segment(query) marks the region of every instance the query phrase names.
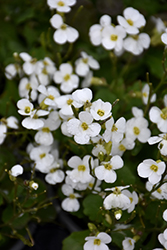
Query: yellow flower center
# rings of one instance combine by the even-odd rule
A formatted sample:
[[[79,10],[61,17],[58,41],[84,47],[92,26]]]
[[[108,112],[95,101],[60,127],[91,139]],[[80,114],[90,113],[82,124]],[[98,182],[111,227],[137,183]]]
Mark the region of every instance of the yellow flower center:
[[[75,199],[76,198],[74,194],[70,194],[69,197],[71,199]]]
[[[117,187],[115,187],[115,190],[113,192],[114,194],[119,195],[121,194],[121,190]]]
[[[39,155],[41,156],[40,157],[41,159],[45,157],[47,155],[44,153]]]
[[[32,84],[28,83],[26,85],[26,90],[31,90],[31,85]]]
[[[97,114],[100,116],[102,116],[106,113],[102,110],[100,108],[97,112]]]
[[[53,95],[49,95],[48,98],[52,100],[54,100],[54,96]]]
[[[88,128],[88,127],[87,123],[83,122],[81,126],[83,129],[83,130],[87,130]]]
[[[113,34],[110,36],[110,39],[113,41],[117,41],[118,37],[117,35]]]
[[[129,244],[132,245],[132,242],[129,238]]]
[[[112,126],[112,130],[111,131],[113,132],[118,130],[118,129],[115,124]]]
[[[88,58],[84,58],[82,59],[83,63],[87,64],[88,60]]]
[[[127,19],[128,24],[132,26],[133,26],[133,21],[131,19]]]
[[[60,28],[63,30],[66,30],[67,26],[66,24],[62,24]]]
[[[122,144],[120,144],[118,148],[119,148],[120,151],[125,151],[126,149],[124,145]]]
[[[159,188],[158,187],[157,192],[161,194],[162,190]]]
[[[131,204],[133,202],[133,198],[131,197],[129,197]]]
[[[42,132],[49,133],[50,131],[51,130],[47,127],[43,127],[45,128],[42,128]]]
[[[112,169],[112,165],[111,165],[108,163],[104,165],[105,169],[110,170]]]
[[[26,114],[27,112],[27,114],[30,113],[31,110],[29,106],[26,106],[24,110]]]
[[[146,97],[149,95],[145,92],[143,92],[143,96]]]
[[[67,102],[68,105],[70,105],[74,102],[73,101],[72,99],[68,99]]]
[[[60,1],[56,4],[59,6],[63,7],[65,5],[63,1]]]
[[[166,106],[163,110],[162,108],[162,111],[160,115],[162,119],[167,120],[167,108]]]
[[[94,245],[100,245],[101,244],[101,240],[99,239],[94,239]]]
[[[70,79],[70,75],[68,74],[67,73],[64,77],[64,80],[67,81]]]
[[[50,173],[52,173],[56,172],[57,168],[52,168],[51,170],[50,168]]]
[[[85,165],[79,165],[78,167],[78,171],[83,171],[83,173],[86,169]]]
[[[133,130],[135,135],[139,135],[140,133],[140,129],[138,127],[134,127]]]
[[[33,64],[34,64],[38,61],[36,60],[38,59],[34,58],[29,61]]]
[[[167,134],[162,137],[164,138],[162,139],[167,140]]]
[[[42,73],[46,75],[48,74],[47,70],[45,69],[47,68],[43,68]]]
[[[150,166],[150,169],[155,172],[159,171],[158,170],[158,166],[153,164],[153,165]]]

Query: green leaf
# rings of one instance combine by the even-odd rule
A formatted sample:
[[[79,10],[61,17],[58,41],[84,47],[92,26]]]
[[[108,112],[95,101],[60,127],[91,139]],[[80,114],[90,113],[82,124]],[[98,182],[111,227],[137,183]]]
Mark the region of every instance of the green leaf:
[[[77,250],[83,250],[83,246],[85,242],[85,237],[89,236],[89,230],[84,230],[86,231],[74,232],[63,241],[63,246],[62,250],[70,250],[68,249]]]
[[[115,243],[121,250],[122,248],[122,241],[124,240],[125,236],[123,233],[119,232],[120,233],[112,231],[111,234],[112,239],[112,243]]]
[[[18,87],[15,82],[7,80],[6,87],[5,85],[5,90],[1,96],[0,97],[0,115],[7,117],[11,115],[14,116],[19,117],[16,106],[15,105],[16,102],[19,98],[18,91]]]
[[[99,222],[103,220],[101,212],[100,207],[102,207],[103,203],[103,200],[101,196],[93,194],[91,194],[89,195],[85,198],[83,202],[84,212],[85,215],[89,216],[90,220]]]
[[[18,217],[14,220],[12,224],[15,229],[21,229],[25,227],[25,225],[26,227],[30,219],[30,217],[28,213],[24,213],[26,214],[21,214],[20,217]]]

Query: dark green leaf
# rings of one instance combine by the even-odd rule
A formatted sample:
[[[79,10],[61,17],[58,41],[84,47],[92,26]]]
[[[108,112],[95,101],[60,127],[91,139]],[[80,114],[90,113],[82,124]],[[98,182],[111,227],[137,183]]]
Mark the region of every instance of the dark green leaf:
[[[103,200],[101,196],[93,194],[88,195],[86,198],[85,198],[83,202],[84,212],[85,215],[89,216],[90,220],[99,222],[102,221],[102,216],[101,212],[100,207],[102,207],[103,203]]]
[[[63,241],[63,246],[62,250],[70,250],[68,249],[77,250],[83,250],[83,246],[85,242],[85,237],[89,236],[89,230],[84,230],[86,231],[74,232],[68,237]]]

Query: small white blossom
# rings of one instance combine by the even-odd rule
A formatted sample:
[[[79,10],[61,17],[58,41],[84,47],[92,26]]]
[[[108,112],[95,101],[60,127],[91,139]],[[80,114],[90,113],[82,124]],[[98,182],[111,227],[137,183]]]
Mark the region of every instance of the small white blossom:
[[[135,247],[135,240],[129,237],[125,237],[125,238],[122,242],[123,250],[133,250]]]
[[[144,104],[147,105],[149,96],[150,88],[148,84],[145,84],[142,89],[142,99]],[[152,103],[156,101],[156,94],[155,93],[151,96],[150,101]]]
[[[67,42],[72,43],[76,41],[78,39],[79,35],[78,31],[72,27],[68,26],[67,24],[63,23],[63,19],[59,14],[55,14],[50,20],[52,26],[56,29],[57,29],[54,33],[53,37],[55,42],[59,44],[63,44]]]
[[[68,165],[72,168],[74,169],[72,170],[67,170],[66,172],[67,174],[73,182],[77,182],[86,183],[91,181],[92,177],[90,174],[89,163],[90,156],[88,155],[86,155],[82,160],[80,157],[76,156],[71,157],[68,161]],[[91,160],[92,165],[93,163],[92,158]]]
[[[135,35],[133,38],[133,36],[131,37],[127,37],[124,41],[124,42],[123,46],[126,51],[130,52],[135,55],[139,55],[145,50],[143,49],[148,49],[150,45],[150,38],[148,34],[144,33],[140,33],[139,35]]]
[[[107,233],[101,232],[96,236],[89,236],[84,239],[87,241],[84,245],[83,249],[86,250],[109,250],[108,246],[105,244],[109,244],[112,240],[112,239]]]
[[[128,208],[130,204],[130,200],[127,196],[122,193],[122,190],[130,186],[123,186],[125,187],[120,186],[118,187],[117,187],[105,189],[107,191],[109,190],[114,191],[112,193],[105,198],[103,204],[105,208],[105,209],[109,210],[113,208],[119,208],[123,210],[128,209]]]
[[[95,120],[105,120],[105,119],[110,117],[111,115],[111,111],[112,107],[111,103],[107,102],[103,102],[101,99],[97,99],[99,100],[93,102],[91,107],[90,108],[90,112]]]
[[[102,32],[102,44],[105,49],[110,50],[114,49],[115,51],[119,53],[123,48],[123,39],[125,38],[126,34],[125,29],[119,25],[118,25],[114,27],[113,26],[109,26],[105,27],[104,28]]]
[[[165,134],[159,134],[159,136],[154,136],[149,138],[148,141],[149,144],[152,145],[156,143],[160,143],[158,145],[158,149],[159,149],[161,154],[165,156],[167,156],[167,134],[163,133]]]
[[[166,46],[167,44],[167,27],[165,30],[165,34],[164,32],[161,36],[161,40]]]
[[[73,6],[76,2],[76,0],[47,0],[47,2],[48,6],[52,9],[56,9],[59,12],[66,13],[70,11],[71,10],[71,6]]]
[[[14,176],[12,177],[17,177],[19,175],[23,174],[23,167],[21,165],[17,164],[18,165],[14,165],[9,172],[10,172],[10,175]]]
[[[147,159],[138,165],[137,170],[139,176],[145,178],[149,177],[148,178],[149,182],[152,182],[150,183],[154,184],[158,183],[161,179],[162,175],[164,172],[166,168],[166,166],[164,162],[163,161],[157,162],[151,159]]]
[[[88,112],[86,111],[81,111],[79,114],[79,119],[75,118],[70,119],[67,123],[67,130],[70,134],[74,135],[74,140],[79,144],[85,144],[89,143],[90,138],[98,135],[101,129],[101,126],[97,123],[95,123],[94,124],[92,115]]]
[[[95,24],[91,26],[89,30],[89,34],[91,42],[94,46],[97,46],[101,44],[102,38],[102,32],[104,27],[109,26],[111,25],[111,21],[112,21],[111,17],[107,15],[103,15],[100,19],[100,24]]]
[[[68,63],[64,63],[60,65],[59,70],[60,71],[56,71],[53,77],[53,79],[57,84],[61,84],[60,87],[61,91],[65,93],[71,93],[71,91],[77,88],[79,84],[79,77],[77,75],[73,74],[73,70],[72,66]]]
[[[34,73],[37,73],[37,61],[36,59],[31,57],[28,53],[24,52],[20,53],[19,55],[24,62],[22,68],[23,66],[23,70],[25,74],[30,75]]]
[[[135,206],[138,202],[138,196],[136,192],[134,190],[132,193],[128,190],[123,190],[122,193],[127,196],[130,200],[130,204],[127,210],[128,213],[130,213],[134,210]]]
[[[167,133],[167,107],[163,108],[165,109],[160,110],[158,107],[154,106],[150,109],[149,113],[149,117],[152,122],[157,124],[158,129],[162,132],[165,133]]]
[[[126,32],[129,34],[138,34],[139,32],[139,28],[142,28],[140,27],[145,26],[146,22],[144,17],[143,15],[139,13],[139,11],[131,7],[127,7],[129,8],[124,9],[123,13],[124,17],[123,17],[119,15],[117,16],[117,20],[120,25],[125,28]]]
[[[117,176],[115,170],[119,169],[123,167],[123,161],[121,157],[117,155],[114,155],[109,162],[101,162],[101,165],[96,167],[95,169],[95,173],[96,177],[100,180],[103,180],[108,183],[114,183],[116,180]]]
[[[77,199],[78,198],[82,196],[77,193],[74,193],[73,188],[67,184],[64,184],[62,187],[62,191],[64,195],[68,196],[68,198],[66,198],[62,201],[61,205],[64,210],[70,212],[74,212],[78,211],[80,207],[80,204]]]
[[[84,76],[83,77],[87,75],[91,67],[92,70],[93,69],[99,69],[100,67],[100,66],[97,60],[96,60],[91,56],[90,56],[85,52],[81,52],[81,58],[77,59],[75,62],[76,67],[75,69],[76,73],[80,76]]]

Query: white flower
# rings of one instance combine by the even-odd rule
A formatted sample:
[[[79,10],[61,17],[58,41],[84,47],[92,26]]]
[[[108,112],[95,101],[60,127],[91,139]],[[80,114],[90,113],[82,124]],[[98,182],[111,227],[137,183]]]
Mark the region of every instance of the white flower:
[[[144,17],[143,15],[139,13],[139,11],[131,7],[127,7],[123,12],[124,17],[123,17],[119,15],[117,16],[117,20],[120,25],[125,28],[127,33],[130,34],[135,34],[139,33],[139,28],[142,28],[140,27],[145,26],[146,22]]]
[[[34,182],[35,181],[30,181],[29,185],[31,189],[37,190],[39,186],[38,183]]]
[[[52,151],[52,155],[54,156],[54,162],[49,166],[48,166],[47,170],[48,172],[46,176],[45,177],[46,182],[50,184],[54,185],[58,183],[60,183],[64,180],[65,174],[63,170],[62,171],[63,165],[63,160],[61,159],[59,159],[59,154],[57,149],[55,149],[53,153]]]
[[[1,145],[4,141],[6,137],[7,130],[7,126],[5,124],[1,124],[0,122],[0,143]]]
[[[17,74],[18,72],[21,76],[21,69],[19,65],[15,64],[10,64],[6,66],[5,69],[5,74],[6,78],[10,80],[14,78]]]
[[[167,44],[167,27],[165,30],[165,34],[164,32],[161,36],[161,40],[166,46]]]
[[[84,76],[83,77],[87,75],[90,69],[90,68],[95,69],[99,69],[100,67],[99,63],[91,56],[90,56],[85,52],[81,52],[81,58],[77,59],[75,62],[76,67],[75,69],[76,73],[80,76]]]
[[[53,86],[50,86],[46,87],[43,85],[39,85],[38,90],[41,94],[42,95],[39,95],[38,101],[42,107],[43,102],[46,105],[54,107],[56,107],[56,98],[60,96],[60,94],[57,88]]]
[[[122,242],[123,250],[133,250],[135,247],[135,240],[129,237],[125,237],[125,238]]]
[[[15,177],[17,177],[19,175],[23,174],[23,167],[21,165],[17,164],[18,165],[14,165],[9,172],[10,174],[11,175]]]
[[[77,88],[79,84],[79,77],[77,75],[73,74],[73,70],[72,66],[68,63],[64,63],[60,65],[59,70],[60,71],[56,71],[53,77],[53,79],[57,84],[61,84],[60,87],[61,91],[65,93],[70,93],[72,90]]]
[[[61,120],[60,119],[57,111],[52,111],[49,115],[48,119],[44,120],[44,119],[42,120],[44,123],[43,127],[37,132],[34,138],[37,143],[43,145],[47,146],[51,145],[54,141],[54,138],[51,132],[52,131],[56,130],[59,126],[61,124]]]
[[[149,117],[152,122],[157,124],[158,129],[162,132],[165,133],[167,133],[167,107],[163,108],[165,109],[160,110],[158,107],[154,106],[150,109],[149,113]]]
[[[77,182],[86,183],[91,181],[92,177],[90,174],[89,163],[90,157],[91,156],[87,155],[82,159],[80,157],[76,156],[71,157],[68,161],[68,165],[72,168],[74,169],[72,170],[67,170],[66,172],[67,174],[73,182]],[[91,165],[93,164],[93,160],[91,158]]]
[[[132,193],[128,190],[123,190],[122,193],[127,196],[130,200],[130,204],[127,210],[128,212],[129,213],[130,213],[134,210],[135,206],[138,202],[138,196],[136,192],[134,190]]]
[[[109,244],[112,240],[112,239],[107,233],[101,232],[96,236],[89,236],[84,239],[88,242],[86,242],[83,247],[84,250],[109,250],[108,246],[105,244]]]
[[[31,57],[28,53],[24,52],[20,53],[19,55],[22,59],[24,62],[22,68],[23,66],[23,72],[24,70],[25,74],[30,75],[34,73],[37,73],[36,68],[37,70],[37,61],[36,59]]]
[[[152,182],[150,183],[154,184],[158,183],[161,179],[162,175],[164,172],[166,168],[166,166],[164,162],[163,161],[157,162],[151,159],[147,159],[138,165],[137,170],[139,176],[145,178],[149,177],[148,178],[149,182]]]
[[[31,75],[29,79],[26,77],[22,78],[19,83],[19,93],[20,97],[24,97],[28,99],[29,99],[29,96],[34,102],[37,98],[37,88],[39,84],[38,83],[37,79],[35,75]]]
[[[139,110],[139,115],[127,121],[126,126],[126,137],[132,139],[130,140],[134,140],[138,139],[138,140],[143,143],[147,142],[147,141],[151,134],[150,130],[146,127],[148,127],[148,122],[145,118],[140,115],[140,111]]]
[[[166,210],[164,210],[163,214],[163,218],[166,222],[167,220],[167,208]]]
[[[112,26],[108,26],[104,27],[103,31],[102,32],[102,44],[105,49],[110,50],[114,49],[117,53],[118,52],[122,51],[123,45],[123,39],[125,38],[126,34],[125,29],[119,25],[118,25],[114,27]]]
[[[142,99],[144,104],[147,105],[149,96],[150,88],[148,84],[145,84],[142,89]],[[155,93],[151,96],[150,101],[152,103],[156,101],[156,94]]]
[[[123,210],[128,209],[128,208],[130,204],[130,199],[125,195],[121,192],[124,189],[130,186],[123,186],[125,187],[119,186],[121,187],[117,187],[105,189],[106,191],[110,190],[114,192],[112,193],[105,198],[103,202],[103,204],[105,208],[105,209],[109,210],[113,208],[119,208]]]
[[[130,150],[134,148],[135,146],[134,140],[130,138],[124,138],[123,140],[118,143],[117,143],[113,141],[111,152],[111,155],[118,155],[122,156],[126,150]]]
[[[103,180],[108,183],[114,183],[116,180],[117,176],[115,171],[113,170],[119,169],[123,167],[123,161],[121,157],[117,155],[114,155],[109,162],[101,162],[101,165],[95,168],[95,173],[96,177],[100,180]]]
[[[92,115],[89,112],[85,111],[81,111],[79,114],[79,119],[75,118],[70,119],[67,123],[67,130],[70,134],[74,135],[74,140],[79,144],[85,144],[89,143],[90,138],[95,136],[98,135],[101,129],[101,126],[97,123],[95,123],[94,124]]]
[[[54,33],[53,37],[55,42],[59,44],[63,44],[67,42],[72,43],[76,41],[79,36],[79,34],[77,30],[72,27],[68,26],[67,24],[63,23],[63,19],[59,14],[55,14],[50,20],[52,26],[56,29],[57,29]]]
[[[165,156],[167,156],[167,134],[163,133],[165,134],[159,134],[159,136],[154,136],[149,138],[148,141],[149,144],[152,145],[159,142],[158,146],[158,150],[159,149],[161,154]]]
[[[77,198],[81,197],[82,196],[77,193],[74,193],[73,188],[67,184],[64,184],[62,187],[62,191],[64,195],[68,196],[68,198],[66,198],[62,201],[61,205],[64,210],[70,212],[75,212],[79,210],[80,206],[79,202],[78,202]]]
[[[95,120],[105,120],[105,119],[110,117],[111,115],[111,111],[112,107],[111,103],[107,102],[103,102],[101,99],[97,99],[99,100],[93,102],[91,107],[90,108],[90,112]]]
[[[17,107],[19,108],[18,113],[22,115],[27,116],[31,115],[34,107],[33,105],[28,99],[24,98],[20,100],[17,102]]]
[[[28,117],[24,119],[23,118],[22,125],[22,126],[28,129],[38,130],[39,129],[43,127],[44,125],[44,124],[43,120],[38,117],[43,116],[50,114],[48,113],[50,112],[43,110],[35,110],[37,109],[33,110],[31,114],[30,113],[30,117]]]
[[[114,123],[114,119],[112,116],[111,119],[108,120],[105,124],[106,129],[104,133],[103,132],[103,137],[106,142],[108,143],[110,141],[115,141],[116,143],[120,142],[123,138],[125,130],[126,121],[124,117],[119,118],[116,122],[117,123]]]
[[[164,23],[161,18],[157,17],[157,18],[153,16],[151,18],[152,20],[155,24],[156,30],[159,32],[157,33],[161,33],[164,32],[166,27]]]
[[[43,173],[48,173],[48,167],[53,163],[54,159],[53,155],[49,153],[50,149],[50,147],[48,146],[37,146],[39,147],[35,147],[31,149],[30,154],[30,158],[35,161],[35,169],[36,169]]]
[[[89,34],[91,42],[94,46],[97,46],[101,44],[102,36],[102,31],[104,27],[111,25],[111,20],[112,20],[110,16],[106,15],[103,15],[100,19],[100,24],[95,24],[91,26],[89,30]]]
[[[131,36],[133,37],[127,37],[124,41],[123,46],[126,51],[130,52],[135,55],[140,55],[144,50],[145,49],[149,48],[150,44],[150,38],[148,34],[144,33],[141,33],[138,35],[133,36],[135,37]]]
[[[77,107],[83,107],[81,106],[85,105],[85,107],[90,106],[90,102],[91,102],[93,96],[92,91],[91,89],[87,88],[82,88],[84,89],[78,89],[76,90],[72,93],[72,97],[75,102],[74,105],[77,109]],[[77,106],[76,104],[77,102]]]
[[[70,11],[71,10],[70,6],[73,6],[76,2],[76,0],[47,0],[47,2],[48,6],[52,9],[56,9],[59,12],[66,13]]]

